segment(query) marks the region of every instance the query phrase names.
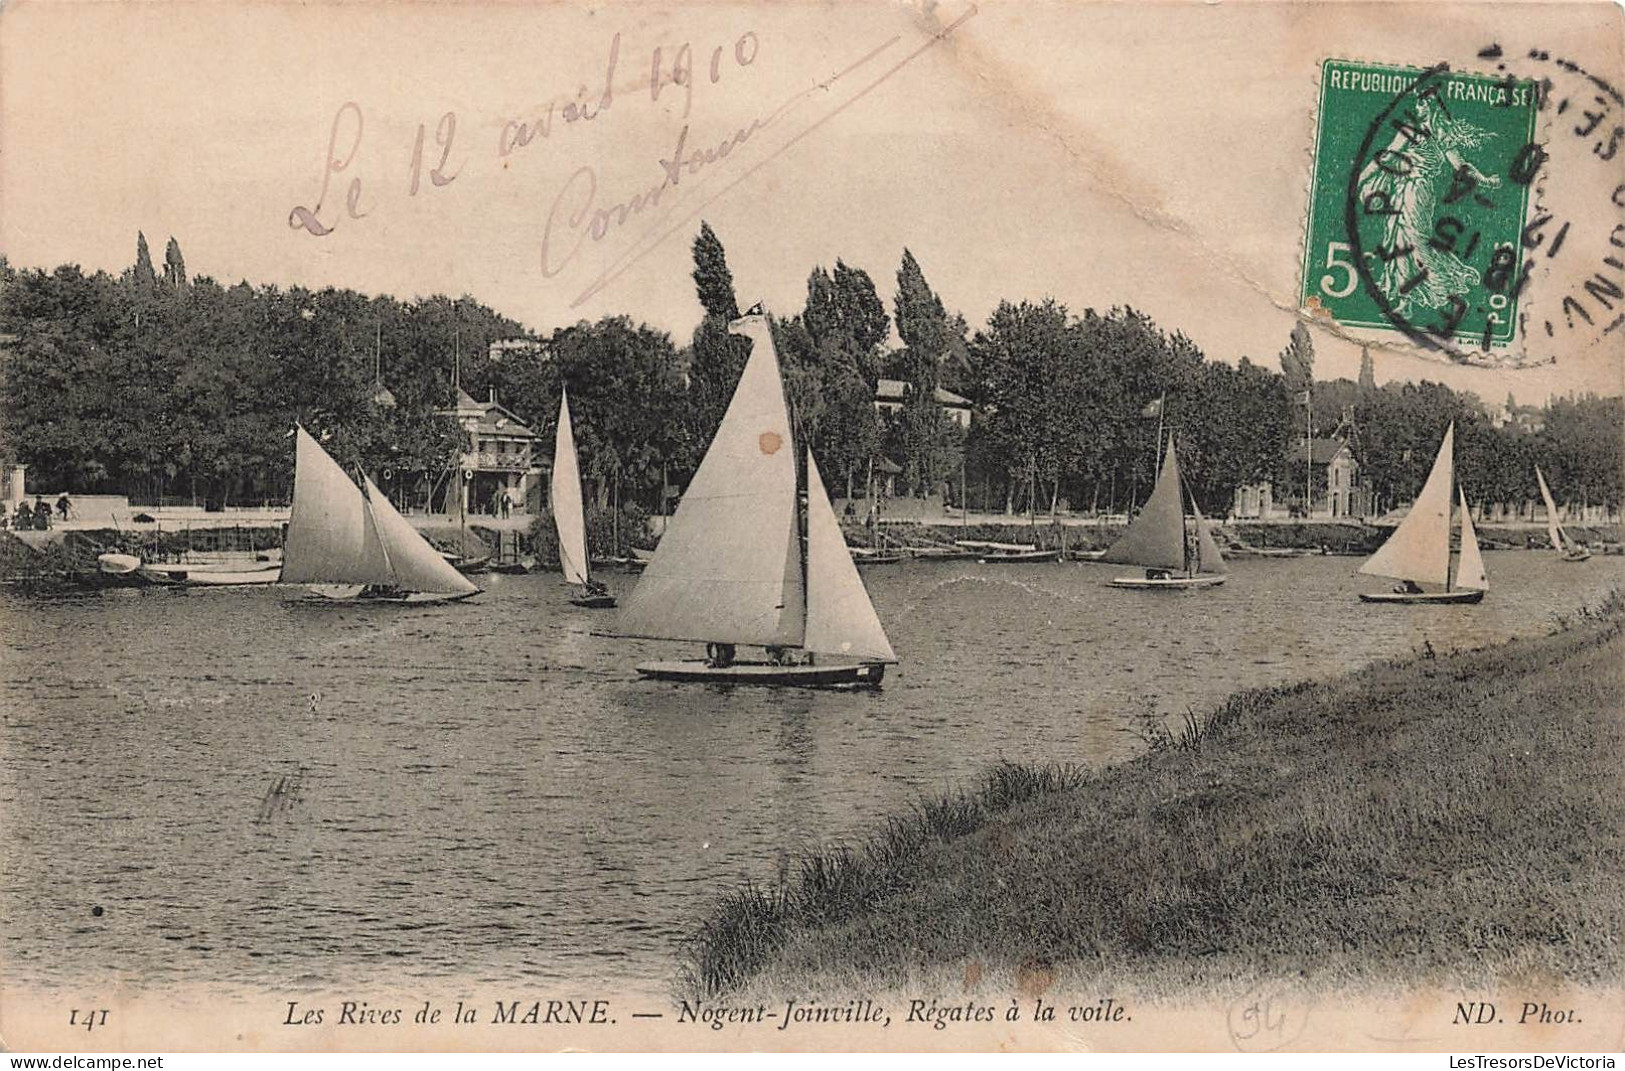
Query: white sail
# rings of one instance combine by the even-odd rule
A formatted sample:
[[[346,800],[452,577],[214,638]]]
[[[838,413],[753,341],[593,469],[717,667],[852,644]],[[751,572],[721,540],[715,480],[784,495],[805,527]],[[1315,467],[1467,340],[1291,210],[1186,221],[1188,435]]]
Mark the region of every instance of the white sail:
[[[561,388],[561,403],[555,440],[555,450],[550,489],[550,503],[558,538],[560,562],[566,582],[585,585],[588,577],[588,561],[582,491],[572,425],[566,393]]]
[[[1464,491],[1459,488],[1461,518],[1461,543],[1455,583],[1455,588],[1478,591],[1488,591],[1487,576]]]
[[[362,476],[367,512],[381,542],[391,576],[390,585],[406,591],[436,594],[456,594],[476,592],[478,588],[451,565],[393,506],[381,490],[368,477]]]
[[[295,485],[285,544],[281,580],[286,583],[349,584],[392,584],[393,579],[383,547],[369,518],[361,491],[344,471],[301,426],[296,428]]]
[[[1221,551],[1212,536],[1208,525],[1193,497],[1191,504],[1196,532],[1197,547],[1196,564],[1196,572],[1200,574],[1225,574],[1227,570]]]
[[[1570,549],[1558,520],[1558,510],[1540,468],[1536,466],[1537,479],[1546,512],[1548,534],[1553,548],[1561,554]]]
[[[1121,538],[1114,543],[1102,557],[1103,561],[1182,571],[1188,566],[1181,481],[1171,434],[1160,474],[1153,490],[1144,507]]]
[[[1407,515],[1392,535],[1359,569],[1359,573],[1446,586],[1449,578],[1449,543],[1453,455],[1453,422],[1447,430],[1429,476]]]
[[[657,549],[622,612],[616,631],[629,636],[759,645],[801,646],[804,636],[805,614],[797,517],[795,454],[777,358],[765,314],[751,314],[730,323],[730,331],[752,339],[753,349],[715,437],[668,524]]]
[[[859,573],[852,560],[820,474],[809,449],[807,456],[808,508],[805,648],[813,652],[843,655],[871,661],[896,662],[896,655],[888,640]]]

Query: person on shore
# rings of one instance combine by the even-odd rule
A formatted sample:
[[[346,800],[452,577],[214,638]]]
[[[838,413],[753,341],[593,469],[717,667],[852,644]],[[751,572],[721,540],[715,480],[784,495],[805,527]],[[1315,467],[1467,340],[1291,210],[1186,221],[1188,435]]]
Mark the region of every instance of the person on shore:
[[[736,652],[735,645],[730,643],[707,643],[707,665],[713,668],[725,668],[733,664]]]
[[[27,530],[33,527],[32,511],[26,500],[18,503],[15,515],[16,529],[21,530]]]
[[[33,526],[35,530],[46,530],[50,528],[51,510],[41,495],[37,495],[33,509]]]
[[[505,520],[511,516],[512,498],[510,492],[504,491],[501,497],[501,515]]]
[[[69,519],[71,507],[71,503],[68,495],[65,491],[57,500],[56,507],[61,520],[65,522]]]

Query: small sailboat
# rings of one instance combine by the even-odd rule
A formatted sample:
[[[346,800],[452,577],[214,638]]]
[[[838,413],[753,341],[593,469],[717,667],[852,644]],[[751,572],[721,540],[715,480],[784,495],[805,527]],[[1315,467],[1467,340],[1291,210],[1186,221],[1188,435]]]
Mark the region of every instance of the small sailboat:
[[[1567,562],[1578,562],[1588,560],[1591,556],[1591,552],[1585,545],[1571,537],[1558,521],[1558,512],[1553,498],[1538,464],[1535,469],[1540,492],[1542,497],[1546,513],[1548,534],[1553,548],[1560,556],[1560,560]]]
[[[1392,592],[1360,593],[1361,601],[1376,603],[1428,604],[1467,604],[1480,602],[1488,588],[1487,577],[1464,491],[1457,487],[1453,497],[1453,422],[1447,429],[1430,474],[1407,515],[1386,542],[1360,568],[1358,572],[1402,581]],[[1452,574],[1450,538],[1454,497],[1459,499],[1461,526],[1459,559]]]
[[[618,603],[603,584],[591,580],[586,540],[585,519],[578,460],[573,437],[573,430],[566,391],[561,388],[561,403],[555,438],[555,450],[550,489],[550,499],[558,540],[560,563],[566,582],[580,586],[580,593],[571,599],[572,604],[589,609],[615,608]]]
[[[639,674],[661,680],[833,687],[876,686],[896,658],[849,551],[810,449],[799,460],[776,353],[765,313],[757,306],[730,324],[729,330],[752,340],[752,350],[718,431],[671,519],[653,557],[622,612],[616,632],[626,637],[698,641],[708,644],[707,660],[649,662],[636,666]],[[759,661],[734,660],[736,644],[766,647],[769,657]]]
[[[1187,517],[1185,506],[1186,493],[1178,465],[1173,437],[1171,433],[1157,482],[1141,513],[1134,519],[1123,536],[1098,559],[1106,562],[1139,565],[1145,569],[1144,577],[1124,576],[1109,581],[1113,587],[1152,590],[1181,590],[1215,586],[1226,581],[1226,565],[1194,498],[1190,496],[1191,517]]]
[[[363,474],[359,487],[303,428],[298,426],[294,493],[283,557],[281,582],[310,585],[314,593],[332,600],[392,603],[448,602],[468,598],[481,590],[459,573],[390,503],[385,495]]]

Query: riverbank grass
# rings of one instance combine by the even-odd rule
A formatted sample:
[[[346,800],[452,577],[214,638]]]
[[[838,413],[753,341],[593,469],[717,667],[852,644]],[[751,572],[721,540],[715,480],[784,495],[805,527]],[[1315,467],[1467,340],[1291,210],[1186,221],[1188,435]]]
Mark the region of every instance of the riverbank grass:
[[[682,984],[688,994],[881,989],[924,977],[1064,976],[1152,991],[1294,975],[1312,987],[1562,980],[1587,984],[1619,980],[1625,953],[1625,798],[1620,751],[1625,612],[1614,605],[1565,622],[1560,633],[1479,650],[1377,664],[1336,680],[1249,691],[1155,739],[1148,755],[1103,771],[997,765],[977,785],[890,819],[860,841],[806,855],[779,886],[736,889],[721,900],[686,947]]]

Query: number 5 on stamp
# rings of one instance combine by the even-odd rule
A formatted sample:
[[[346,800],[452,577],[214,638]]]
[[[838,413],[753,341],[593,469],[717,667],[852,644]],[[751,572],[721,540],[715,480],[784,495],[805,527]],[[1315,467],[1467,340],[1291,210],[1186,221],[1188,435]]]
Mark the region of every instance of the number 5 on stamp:
[[[1525,164],[1534,135],[1537,99],[1533,82],[1473,74],[1328,60],[1323,67],[1299,304],[1311,314],[1346,326],[1398,331],[1426,347],[1459,355],[1458,347],[1488,350],[1514,341],[1517,301],[1525,282],[1521,243],[1534,175]]]

